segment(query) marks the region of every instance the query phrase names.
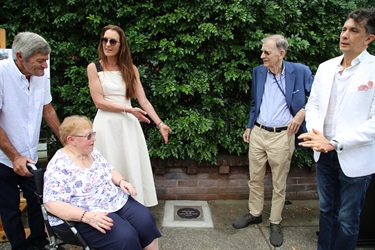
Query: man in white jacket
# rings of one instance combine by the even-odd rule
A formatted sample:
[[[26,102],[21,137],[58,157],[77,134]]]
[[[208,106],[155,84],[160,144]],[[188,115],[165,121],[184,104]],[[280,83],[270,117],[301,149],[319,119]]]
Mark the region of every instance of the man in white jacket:
[[[298,137],[304,140],[300,145],[314,149],[314,157],[317,162],[317,173],[320,214],[318,249],[355,249],[359,231],[360,215],[365,199],[366,191],[371,180],[371,176],[375,171],[375,57],[367,52],[368,45],[375,39],[375,9],[361,9],[351,12],[342,28],[339,45],[343,55],[322,63],[317,70],[312,89],[306,108],[306,120],[308,132]]]

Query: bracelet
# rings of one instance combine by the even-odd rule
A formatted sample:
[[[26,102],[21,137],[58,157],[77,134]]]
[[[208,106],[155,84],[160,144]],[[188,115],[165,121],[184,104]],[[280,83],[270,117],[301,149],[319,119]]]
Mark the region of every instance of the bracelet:
[[[122,187],[120,186],[121,182],[121,181],[125,181],[127,180],[123,178],[123,179],[120,180],[118,184],[119,187]]]
[[[157,128],[161,129],[159,128],[164,125],[165,125],[162,121],[157,125]]]
[[[81,216],[80,221],[81,223],[83,219],[83,218],[87,211],[85,210]]]

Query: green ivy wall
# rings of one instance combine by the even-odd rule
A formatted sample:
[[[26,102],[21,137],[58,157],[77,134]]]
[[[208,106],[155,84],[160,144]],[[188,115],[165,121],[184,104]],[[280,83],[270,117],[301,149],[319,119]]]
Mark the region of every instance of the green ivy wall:
[[[286,59],[306,64],[315,72],[319,63],[340,54],[338,47],[338,40],[341,27],[348,13],[358,7],[374,7],[374,1],[306,0],[207,0],[203,1],[179,0],[129,0],[125,1],[81,0],[3,0],[0,10],[0,27],[7,30],[7,46],[10,47],[13,38],[18,32],[27,30],[39,33],[46,38],[52,47],[51,60],[51,79],[54,105],[61,119],[72,114],[83,114],[93,119],[96,111],[89,94],[86,72],[87,63],[97,60],[97,47],[101,28],[109,23],[121,26],[127,34],[134,60],[141,73],[141,79],[147,95],[161,117],[173,130],[168,144],[164,145],[162,139],[154,125],[143,125],[151,157],[158,158],[194,159],[199,162],[208,161],[213,163],[218,155],[246,155],[248,148],[241,138],[247,123],[250,99],[251,73],[253,68],[262,63],[260,59],[261,40],[266,34],[277,33],[284,34],[289,40],[290,48]],[[302,166],[311,164],[311,151],[301,150],[295,153],[294,165]],[[51,150],[61,146],[51,140],[50,146]],[[375,52],[374,45],[369,50]]]

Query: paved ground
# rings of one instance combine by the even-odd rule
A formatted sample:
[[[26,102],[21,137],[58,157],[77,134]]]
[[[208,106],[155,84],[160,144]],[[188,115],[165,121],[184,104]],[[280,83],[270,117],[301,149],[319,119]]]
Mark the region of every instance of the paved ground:
[[[269,223],[268,219],[270,210],[270,202],[266,200],[263,216],[263,222],[258,225],[252,225],[243,229],[234,229],[232,226],[233,221],[247,212],[247,200],[218,200],[216,201],[208,201],[214,225],[214,229],[182,228],[170,228],[162,227],[162,223],[164,202],[161,200],[159,205],[151,209],[157,220],[157,223],[163,236],[160,239],[160,250],[199,250],[203,249],[212,250],[242,250],[246,249],[263,250],[273,249],[304,250],[316,249],[319,211],[317,200],[307,200],[291,201],[291,204],[285,206],[283,214],[283,223],[284,243],[281,247],[277,248],[272,247],[269,242]],[[367,249],[375,249],[375,245],[374,246],[358,247],[357,250]]]
[[[208,202],[214,226],[214,228],[178,228],[162,227],[165,201],[159,201],[159,205],[151,209],[162,235],[159,241],[160,250],[242,250],[246,249],[255,250],[267,250],[276,249],[272,247],[269,242],[269,225],[268,218],[270,209],[270,202],[266,201],[263,217],[263,222],[258,225],[253,225],[243,229],[235,229],[231,226],[234,220],[247,212],[247,200],[217,200]],[[277,249],[294,250],[312,250],[316,249],[319,209],[317,200],[300,200],[298,201],[291,201],[291,205],[286,205],[283,214],[283,220],[284,244]],[[356,250],[364,250],[375,249],[375,246],[361,246]],[[9,243],[2,243],[0,247],[1,250],[10,249]],[[71,247],[67,246],[64,248],[68,249]]]

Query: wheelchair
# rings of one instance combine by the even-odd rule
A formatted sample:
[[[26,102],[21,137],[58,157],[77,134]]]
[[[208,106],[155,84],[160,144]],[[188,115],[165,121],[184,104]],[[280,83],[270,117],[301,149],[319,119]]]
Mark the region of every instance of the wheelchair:
[[[34,176],[36,184],[36,190],[35,194],[37,195],[38,199],[38,203],[40,204],[41,208],[47,235],[50,243],[49,246],[51,250],[61,250],[65,249],[61,246],[67,244],[81,247],[85,250],[94,250],[88,246],[88,245],[80,234],[75,227],[75,222],[72,222],[63,220],[65,225],[70,229],[68,230],[61,230],[57,228],[53,228],[49,223],[48,218],[48,213],[43,203],[43,192],[44,178],[45,168],[38,168],[33,164],[27,162],[27,168]],[[63,242],[58,244],[58,239]]]

